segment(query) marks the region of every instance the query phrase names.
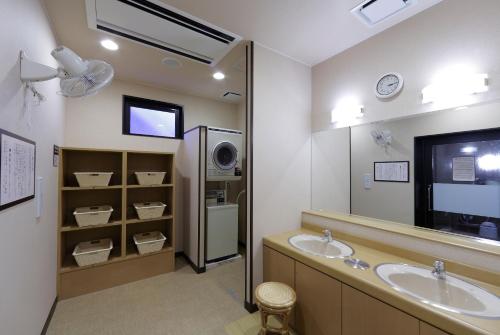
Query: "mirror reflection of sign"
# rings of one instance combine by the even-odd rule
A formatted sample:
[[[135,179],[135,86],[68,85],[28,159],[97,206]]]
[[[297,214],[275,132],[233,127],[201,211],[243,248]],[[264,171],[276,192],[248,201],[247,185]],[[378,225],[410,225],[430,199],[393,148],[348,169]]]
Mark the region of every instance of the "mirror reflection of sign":
[[[375,162],[375,181],[380,181],[403,182],[409,182],[409,161],[404,161],[402,162]]]
[[[475,157],[471,156],[465,157],[454,157],[452,161],[453,181],[460,181],[475,182]]]
[[[35,144],[1,133],[0,136],[0,142],[1,146],[0,150],[0,210],[3,207],[21,200],[33,197],[35,188],[34,182],[35,166]]]

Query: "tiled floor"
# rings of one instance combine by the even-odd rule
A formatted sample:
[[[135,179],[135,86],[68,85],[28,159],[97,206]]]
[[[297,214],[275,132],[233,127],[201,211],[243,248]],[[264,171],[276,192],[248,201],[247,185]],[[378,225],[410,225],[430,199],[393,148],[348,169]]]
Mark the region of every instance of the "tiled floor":
[[[260,328],[260,315],[257,311],[256,313],[246,315],[242,318],[230,324],[225,327],[227,335],[255,335],[259,334]],[[269,319],[269,324],[274,327],[280,327],[281,325],[272,315]],[[289,335],[297,335],[292,329]]]
[[[225,335],[225,326],[248,315],[243,307],[244,293],[244,259],[241,258],[233,262],[216,267],[198,276],[182,259],[177,258],[177,268],[176,272],[144,280],[59,302],[48,331],[47,335],[126,335],[130,334],[159,335]]]

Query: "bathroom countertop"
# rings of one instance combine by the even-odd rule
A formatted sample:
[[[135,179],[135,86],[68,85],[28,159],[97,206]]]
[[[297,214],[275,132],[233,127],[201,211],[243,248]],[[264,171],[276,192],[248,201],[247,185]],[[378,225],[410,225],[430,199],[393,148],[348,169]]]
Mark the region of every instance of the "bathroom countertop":
[[[313,231],[302,228],[297,230],[279,234],[264,238],[264,245],[269,247],[334,278],[413,316],[452,334],[460,335],[471,334],[477,334],[500,335],[500,319],[488,319],[468,316],[444,311],[422,303],[412,298],[397,292],[375,274],[374,267],[382,263],[403,263],[428,267],[428,264],[421,264],[402,257],[396,256],[346,240],[339,239],[352,247],[355,252],[354,257],[369,263],[371,268],[365,271],[352,268],[343,263],[343,259],[330,259],[305,253],[291,246],[288,242],[289,238],[298,234],[308,234],[319,235]],[[495,294],[500,297],[500,287],[461,276],[456,274],[450,273],[467,281],[477,285]]]

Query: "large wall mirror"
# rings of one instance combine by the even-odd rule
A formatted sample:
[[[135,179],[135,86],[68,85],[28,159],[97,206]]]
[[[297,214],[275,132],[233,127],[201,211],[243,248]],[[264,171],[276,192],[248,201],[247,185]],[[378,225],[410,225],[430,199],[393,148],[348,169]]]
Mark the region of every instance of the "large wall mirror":
[[[494,101],[466,108],[452,109],[420,114],[415,116],[317,132],[312,136],[312,209],[328,212],[338,212],[390,221],[434,230],[441,233],[452,233],[479,239],[483,242],[500,245],[500,101]]]
[[[500,27],[497,15],[499,3],[492,0],[482,1],[480,6],[470,0],[440,1],[431,8],[313,67],[312,76],[312,209],[335,213],[344,213],[384,220],[379,226],[400,223],[394,230],[414,232],[423,236],[434,236],[439,239],[447,234],[460,234],[454,241],[465,239],[463,245],[477,242],[478,247],[487,243],[500,253],[500,89],[499,47]]]

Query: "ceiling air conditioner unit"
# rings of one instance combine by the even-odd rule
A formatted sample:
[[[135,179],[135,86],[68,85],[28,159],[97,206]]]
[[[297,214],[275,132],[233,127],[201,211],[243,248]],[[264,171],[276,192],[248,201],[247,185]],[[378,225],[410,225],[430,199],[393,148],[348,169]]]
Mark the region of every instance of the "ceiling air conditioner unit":
[[[418,0],[368,0],[363,2],[350,11],[363,22],[369,26],[372,26],[411,6],[415,4]]]
[[[156,0],[86,0],[87,19],[89,28],[113,34],[153,47],[183,56],[195,61],[214,66],[240,41],[241,37],[224,30]]]

